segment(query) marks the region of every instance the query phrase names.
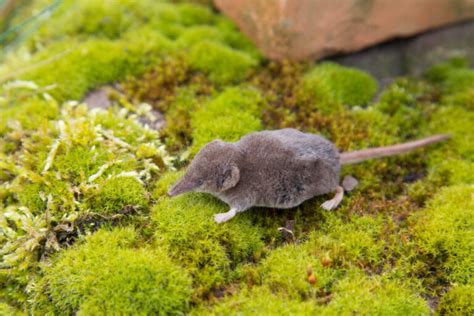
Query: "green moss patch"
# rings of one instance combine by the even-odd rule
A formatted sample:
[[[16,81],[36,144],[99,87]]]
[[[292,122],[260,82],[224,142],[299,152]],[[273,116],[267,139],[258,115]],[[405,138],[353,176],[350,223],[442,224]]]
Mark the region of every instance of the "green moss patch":
[[[310,70],[306,75],[304,84],[309,93],[313,93],[325,95],[328,98],[348,106],[360,106],[368,104],[376,93],[378,86],[376,81],[368,74],[356,69],[344,67],[333,63],[323,63]]]
[[[62,313],[77,313],[83,315],[93,314],[97,315],[142,313],[163,315],[171,313],[184,312],[188,309],[190,297],[190,280],[186,272],[171,261],[163,249],[133,249],[137,242],[136,233],[130,229],[119,229],[111,231],[100,231],[89,237],[83,243],[63,252],[54,259],[51,264],[43,268],[44,277],[40,289],[45,291],[38,293],[39,299],[36,308],[40,311],[49,310]]]
[[[341,281],[335,286],[334,293],[329,304],[316,310],[316,312],[326,315],[357,314],[396,315],[429,315],[429,308],[427,304],[423,299],[401,284],[386,279],[382,277],[367,277],[355,271],[355,274]]]
[[[419,247],[423,254],[431,257],[434,262],[441,269],[439,277],[463,284],[472,281],[473,269],[472,238],[474,223],[473,217],[474,207],[472,196],[474,189],[472,186],[464,185],[447,188],[441,191],[431,202],[426,209],[415,217],[416,221],[414,232]]]
[[[190,63],[193,68],[204,72],[209,75],[210,80],[217,84],[221,85],[231,83],[236,83],[246,78],[253,67],[257,66],[257,61],[251,56],[243,52],[240,52],[216,42],[210,41],[201,41],[191,49],[190,56]]]
[[[208,294],[211,289],[220,287],[231,279],[233,269],[240,263],[253,260],[254,257],[258,257],[262,247],[262,243],[258,230],[252,226],[248,219],[241,218],[224,225],[217,225],[213,220],[213,214],[226,211],[226,207],[212,198],[202,195],[192,194],[171,199],[166,197],[153,208],[153,219],[157,226],[155,235],[157,243],[169,250],[171,256],[183,264],[194,278],[195,295],[200,296],[204,294]]]
[[[250,88],[231,88],[226,90],[212,99],[192,115],[191,122],[193,142],[192,150],[194,154],[205,144],[215,139],[233,142],[250,132],[256,131],[262,129],[259,117],[260,109],[263,101],[258,91]]]

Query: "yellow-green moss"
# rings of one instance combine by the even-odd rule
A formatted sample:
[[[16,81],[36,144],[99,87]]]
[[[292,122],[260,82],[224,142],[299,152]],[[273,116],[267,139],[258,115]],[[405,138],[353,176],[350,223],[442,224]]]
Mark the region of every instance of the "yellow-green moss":
[[[157,226],[155,235],[157,243],[169,250],[170,255],[187,268],[194,280],[195,294],[199,296],[207,293],[213,288],[221,286],[230,280],[232,270],[237,264],[250,260],[259,255],[262,245],[258,230],[250,223],[248,218],[242,216],[234,221],[221,225],[215,223],[213,217],[215,213],[226,211],[226,206],[211,197],[200,194],[189,194],[174,198],[161,198],[160,202],[154,207],[152,217]],[[164,181],[168,184],[172,178],[166,177]]]
[[[323,254],[327,255],[332,261],[334,266],[348,268],[352,266],[363,267],[368,268],[375,267],[381,263],[384,253],[384,241],[380,238],[383,227],[382,218],[374,218],[370,216],[352,216],[349,221],[345,222],[337,215],[330,213],[324,214],[325,219],[324,225],[310,235],[308,247],[313,254],[321,256]]]
[[[200,308],[192,311],[191,315],[241,315],[245,316],[260,315],[303,315],[314,315],[315,312],[314,303],[309,301],[305,302],[288,298],[287,297],[273,294],[267,287],[257,287],[250,290],[245,289],[233,296],[228,297],[214,306],[209,308]]]
[[[279,293],[287,297],[294,299],[304,299],[327,295],[330,291],[330,287],[336,279],[339,272],[329,267],[322,264],[329,264],[325,261],[328,257],[327,253],[309,251],[307,244],[302,245],[289,245],[273,250],[260,264],[259,268],[261,282],[275,293]],[[308,280],[312,278],[315,280]]]
[[[77,313],[83,315],[133,314],[138,311],[145,314],[168,315],[166,314],[184,312],[188,309],[191,291],[189,278],[186,272],[170,260],[163,249],[134,248],[138,243],[136,233],[131,229],[117,229],[112,231],[100,231],[89,237],[83,242],[61,253],[53,259],[52,263],[43,267],[44,278],[38,288],[41,292],[37,293],[40,300],[41,295],[46,295],[48,302],[43,299],[33,303],[33,307],[40,311],[51,305],[50,309],[60,313]]]
[[[405,139],[409,139],[417,136],[422,128],[426,127],[427,123],[426,118],[433,107],[431,102],[436,98],[432,86],[422,81],[418,81],[406,79],[399,79],[384,90],[378,102],[373,106],[379,111],[390,116],[390,123],[397,127],[398,134]]]
[[[459,107],[451,106],[445,106],[447,107],[442,107],[433,113],[429,128],[432,133],[448,133],[453,137],[448,142],[449,147],[452,152],[450,155],[454,153],[463,158],[472,161],[474,156],[474,146],[471,145],[474,143],[474,124],[471,123],[474,121],[474,112]]]
[[[251,69],[257,66],[258,62],[251,56],[244,52],[236,50],[217,42],[205,40],[200,42],[191,48],[189,59],[191,67],[208,74],[210,80],[218,85],[222,85],[239,82],[246,78],[249,74]]]
[[[305,75],[304,84],[309,93],[313,92],[319,94],[325,95],[326,97],[343,104],[349,106],[365,105],[371,101],[377,90],[378,86],[376,81],[368,74],[353,68],[344,67],[334,63],[330,63],[326,62],[316,66]]]
[[[318,307],[315,314],[330,315],[350,315],[354,314],[363,315],[429,315],[430,311],[427,303],[418,295],[402,284],[388,279],[381,276],[371,276],[369,277],[358,271],[349,271],[349,276],[336,284],[330,302],[325,306]]]
[[[148,198],[143,184],[133,177],[122,176],[109,179],[104,182],[90,204],[91,210],[97,213],[113,214],[124,210],[124,208],[129,207],[137,209],[142,209],[148,205]]]
[[[448,292],[443,295],[436,310],[436,314],[441,315],[470,315],[474,314],[474,287],[471,283],[470,285],[456,285],[451,288]]]
[[[413,216],[414,223],[413,231],[417,244],[423,256],[429,256],[432,266],[439,266],[442,270],[435,276],[441,279],[445,279],[463,284],[471,281],[474,270],[474,256],[472,250],[474,219],[474,201],[472,197],[474,193],[474,187],[467,185],[459,185],[445,188],[429,203],[425,210]],[[424,267],[426,270],[430,267]]]
[[[229,88],[201,106],[201,108],[192,115],[191,121],[191,125],[193,129],[192,135],[193,141],[192,152],[195,153],[203,146],[207,143],[215,139],[219,139],[232,142],[238,140],[243,136],[250,132],[256,131],[261,129],[260,114],[260,107],[262,106],[263,100],[257,90],[248,88]]]
[[[0,135],[5,135],[6,131],[9,130],[8,125],[15,126],[14,128],[29,129],[33,129],[43,125],[50,119],[56,118],[59,113],[58,108],[59,108],[57,103],[43,98],[30,98],[24,102],[14,102],[15,98],[13,98],[11,103],[2,103],[0,100],[0,109],[1,113],[0,118]]]
[[[129,38],[122,41],[98,40],[91,40],[82,43],[72,40],[68,42],[51,45],[33,58],[32,64],[38,66],[28,69],[22,78],[33,81],[43,86],[55,85],[55,88],[49,92],[60,101],[81,99],[87,91],[99,85],[116,81],[132,74],[138,74],[144,70],[146,66],[157,61],[161,53],[170,49],[170,42],[158,33],[152,34],[152,37],[145,38],[146,34],[141,34],[137,32],[136,37],[132,34],[128,34]],[[149,51],[145,55],[144,51]]]
[[[460,58],[454,58],[444,63],[436,65],[430,69],[427,73],[427,78],[433,82],[439,84],[442,89],[445,93],[453,93],[463,91],[467,89],[472,87],[474,80],[474,71],[468,68],[469,64],[468,64],[467,60]]]

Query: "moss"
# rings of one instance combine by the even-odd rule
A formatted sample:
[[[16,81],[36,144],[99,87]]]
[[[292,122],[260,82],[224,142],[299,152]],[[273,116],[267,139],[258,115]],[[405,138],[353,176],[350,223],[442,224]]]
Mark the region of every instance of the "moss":
[[[473,259],[470,238],[474,224],[473,217],[474,206],[472,198],[474,187],[467,185],[460,185],[445,188],[430,202],[425,210],[413,216],[414,225],[413,230],[417,244],[422,254],[429,257],[433,268],[437,266],[440,267],[441,271],[437,271],[436,278],[441,279],[445,279],[462,284],[470,281],[474,272],[472,263]]]
[[[117,177],[106,180],[101,188],[97,193],[96,196],[91,203],[91,208],[93,212],[99,213],[110,214],[117,213],[124,210],[127,207],[131,207],[137,209],[142,209],[146,207],[148,203],[148,200],[145,189],[141,183],[134,177],[127,177]]]
[[[184,58],[177,56],[178,57],[166,58],[161,61],[150,70],[145,73],[139,78],[133,77],[121,84],[121,89],[128,98],[136,102],[146,102],[152,104],[154,107],[163,112],[167,110],[167,100],[174,94],[177,87],[189,80],[190,74],[189,66]]]
[[[215,27],[205,25],[203,26],[196,26],[188,28],[180,34],[180,35],[177,39],[177,45],[178,45],[184,48],[188,48],[197,45],[199,42],[207,40],[211,41],[222,42],[224,41],[223,34],[220,30]]]
[[[202,41],[191,48],[189,56],[189,61],[192,68],[208,74],[210,80],[216,84],[221,85],[240,82],[248,76],[251,69],[257,66],[257,61],[252,57],[245,53],[228,47],[220,43],[211,41]]]
[[[206,294],[212,289],[221,286],[230,280],[233,268],[241,262],[252,260],[253,256],[258,256],[262,246],[258,230],[243,216],[225,225],[217,225],[212,218],[214,213],[225,211],[226,207],[214,199],[207,196],[195,194],[189,194],[184,196],[175,198],[164,198],[153,208],[153,219],[157,226],[156,231],[156,237],[157,243],[169,249],[170,255],[184,265],[193,277],[196,297]]]
[[[215,97],[205,104],[197,111],[192,116],[191,121],[193,144],[191,151],[195,153],[203,146],[207,143],[218,138],[222,140],[231,142],[239,140],[243,136],[250,132],[256,131],[262,129],[259,117],[259,111],[263,101],[258,91],[248,88],[229,88]]]
[[[266,286],[274,292],[295,299],[302,299],[327,295],[334,280],[336,280],[338,272],[328,267],[326,260],[328,255],[321,253],[316,254],[311,254],[306,244],[301,245],[287,245],[272,251],[259,265],[260,276],[262,284]]]
[[[0,315],[18,316],[22,315],[26,315],[26,313],[23,313],[17,310],[13,307],[5,303],[1,302],[0,303]]]
[[[334,63],[327,63],[327,62],[316,66],[307,73],[304,79],[304,84],[309,93],[322,94],[335,101],[343,104],[349,106],[365,105],[371,101],[377,90],[377,82],[368,74],[353,68],[344,67]]]
[[[85,239],[84,243],[77,245],[54,258],[52,264],[43,267],[42,290],[44,290],[56,312],[64,313],[93,314],[99,315],[114,314],[130,314],[138,310],[146,314],[157,314],[161,315],[187,311],[190,297],[190,281],[185,271],[172,262],[162,249],[133,248],[137,243],[136,233],[130,229],[117,229],[112,231],[103,230]],[[36,307],[40,309],[43,302],[39,301]]]
[[[304,302],[273,294],[267,287],[258,287],[250,290],[245,289],[236,295],[226,298],[221,302],[211,308],[201,308],[193,311],[191,315],[248,315],[246,316],[255,315],[314,315],[315,311],[313,302]]]
[[[427,78],[433,82],[439,84],[445,93],[451,93],[460,92],[472,87],[472,83],[474,80],[474,71],[468,68],[468,64],[467,60],[460,58],[454,58],[444,63],[436,65],[430,69],[427,73]]]
[[[342,280],[335,285],[334,292],[330,301],[327,305],[317,308],[315,313],[327,315],[347,315],[351,314],[372,315],[430,315],[428,304],[422,298],[414,293],[408,288],[402,284],[379,276],[368,277],[357,271],[351,271],[350,276]]]
[[[36,54],[31,64],[38,65],[21,76],[28,80],[32,80],[43,86],[56,85],[55,89],[50,92],[54,97],[61,101],[73,99],[80,100],[88,90],[99,85],[115,81],[132,74],[138,74],[144,71],[145,67],[159,58],[160,53],[170,49],[170,45],[164,37],[159,35],[148,38],[144,41],[146,34],[137,33],[137,37],[122,41],[92,40],[82,43],[73,41],[51,45],[39,54]],[[144,55],[142,51],[149,51],[150,53]]]
[[[53,119],[57,117],[59,113],[59,108],[57,103],[53,101],[48,101],[40,97],[36,98],[30,98],[25,102],[21,102],[13,104],[2,104],[0,101],[0,109],[1,113],[0,120],[0,135],[5,135],[6,131],[9,130],[8,125],[20,125],[16,127],[27,129],[32,129],[42,125],[50,119]]]
[[[464,91],[463,91],[449,95],[444,98],[443,97],[442,103],[453,106],[465,108],[465,109],[470,111],[474,111],[474,88],[469,88]]]
[[[324,225],[310,235],[309,244],[308,246],[311,253],[318,255],[324,254],[331,258],[332,265],[343,268],[349,268],[353,266],[377,270],[377,266],[381,263],[384,253],[384,241],[380,239],[383,228],[382,217],[374,218],[370,216],[353,216],[349,221],[345,222],[335,214],[330,213],[325,215]]]
[[[440,315],[472,315],[474,312],[474,285],[456,285],[449,290],[446,294],[444,294],[440,301],[436,311]]]
[[[1,236],[2,257],[1,262],[11,281],[16,280],[24,285],[26,277],[36,268],[39,259],[74,241],[80,232],[93,230],[107,222],[119,223],[121,218],[127,218],[137,214],[129,206],[142,211],[148,207],[148,186],[164,170],[170,166],[170,158],[158,139],[158,133],[144,127],[129,113],[112,109],[108,112],[100,110],[90,111],[83,105],[65,104],[55,119],[44,119],[41,125],[27,129],[17,125],[8,125],[1,143],[10,148],[7,155],[1,155],[0,169],[3,179],[0,184],[2,196],[0,218],[1,229],[10,233]],[[3,211],[4,203],[8,211]]]
[[[436,100],[437,96],[432,86],[422,81],[418,81],[405,79],[399,79],[383,91],[378,102],[373,107],[380,111],[390,116],[392,124],[397,126],[397,132],[405,139],[415,138],[427,124],[426,118],[431,112],[433,107],[432,102]]]
[[[474,112],[466,110],[462,108],[453,106],[447,106],[441,108],[434,113],[433,113],[429,128],[432,133],[449,133],[453,138],[447,142],[452,153],[450,155],[454,153],[460,157],[472,161],[472,157],[474,157],[474,149],[472,145],[474,141],[474,126],[471,124],[474,119]]]
[[[167,148],[170,150],[178,150],[186,148],[191,144],[192,140],[191,136],[193,132],[191,125],[191,117],[193,112],[197,111],[200,106],[200,100],[197,89],[193,88],[183,88],[178,91],[174,100],[169,105],[166,117],[166,125],[162,133],[163,136],[166,141]]]

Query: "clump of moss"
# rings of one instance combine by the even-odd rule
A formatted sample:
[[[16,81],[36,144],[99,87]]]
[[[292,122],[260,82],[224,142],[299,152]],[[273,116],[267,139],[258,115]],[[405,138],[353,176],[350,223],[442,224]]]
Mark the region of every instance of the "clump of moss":
[[[251,132],[260,130],[262,128],[260,120],[260,110],[263,100],[260,94],[257,90],[249,88],[229,88],[224,91],[208,102],[202,105],[192,116],[191,121],[193,144],[191,149],[192,153],[196,153],[199,149],[207,143],[217,138],[222,140],[231,142],[236,141],[241,137]]]
[[[213,219],[213,214],[226,211],[224,205],[210,197],[199,194],[189,194],[171,199],[163,197],[153,210],[153,219],[156,224],[156,238],[157,244],[167,248],[171,256],[183,264],[193,277],[196,298],[208,294],[213,289],[222,286],[231,279],[233,268],[240,263],[245,262],[259,256],[262,246],[258,230],[243,216],[225,225],[217,225]],[[175,177],[165,177],[163,181],[170,183]],[[158,185],[158,189],[162,187],[166,190],[170,185]]]
[[[356,267],[365,268],[371,270],[378,270],[378,266],[382,260],[384,253],[384,241],[380,239],[383,227],[382,218],[374,218],[370,216],[353,216],[349,221],[345,222],[339,217],[331,213],[325,215],[324,225],[319,230],[312,233],[308,242],[308,246],[311,252],[317,255],[325,254],[325,256],[329,257],[332,265],[344,268]]]
[[[189,55],[189,61],[192,68],[206,73],[211,81],[218,85],[222,85],[239,82],[246,78],[250,73],[251,69],[257,66],[258,62],[251,56],[244,52],[236,50],[217,42],[209,41],[202,41],[191,48]]]
[[[160,111],[166,111],[167,99],[173,96],[177,87],[185,82],[189,79],[190,75],[189,67],[185,59],[179,56],[171,58],[166,58],[160,62],[149,71],[145,73],[139,78],[129,78],[128,80],[121,84],[121,88],[126,96],[133,101],[138,102],[146,102],[151,104]]]
[[[267,287],[255,287],[252,289],[244,289],[237,294],[226,298],[214,306],[205,308],[203,307],[192,311],[191,315],[225,315],[234,314],[250,316],[255,315],[314,315],[315,312],[314,303],[309,301],[304,302],[299,300],[293,299],[284,296],[273,294]]]
[[[395,281],[392,281],[382,276],[366,276],[357,270],[353,270],[348,272],[349,276],[338,282],[334,287],[333,294],[329,303],[325,306],[320,306],[316,309],[316,313],[327,315],[355,314],[394,315],[429,315],[429,309],[428,304],[418,295],[411,290],[406,286]]]
[[[81,315],[93,314],[97,315],[118,314],[130,314],[138,311],[148,314],[157,314],[161,315],[179,312],[184,312],[188,309],[191,291],[189,278],[186,272],[171,261],[163,249],[134,248],[138,242],[136,234],[133,229],[116,229],[112,231],[102,230],[86,238],[84,242],[73,247],[55,257],[50,265],[44,265],[42,271],[44,275],[41,281],[37,301],[33,301],[33,307],[40,311],[49,310],[61,313],[77,313]]]
[[[190,146],[192,142],[192,136],[193,130],[191,126],[191,117],[193,112],[198,110],[201,104],[200,103],[201,99],[199,96],[196,88],[191,87],[181,89],[177,92],[174,100],[169,104],[166,117],[166,125],[161,134],[164,139],[165,139],[168,150],[175,151],[184,149]]]
[[[392,124],[397,126],[397,133],[404,139],[410,139],[418,136],[421,130],[426,127],[427,123],[426,119],[434,109],[433,102],[437,101],[438,96],[432,85],[422,81],[411,80],[404,78],[396,81],[383,91],[378,102],[373,106],[378,110],[385,114],[389,115]]]
[[[105,181],[91,203],[91,209],[98,213],[111,214],[117,213],[124,210],[127,207],[142,209],[146,207],[148,203],[147,193],[142,183],[140,183],[135,177],[129,177],[123,176],[109,179]]]
[[[303,299],[325,297],[330,291],[331,286],[339,272],[330,268],[327,254],[321,253],[312,253],[308,251],[307,243],[301,245],[287,245],[272,251],[260,264],[258,269],[260,274],[261,282],[275,293],[279,293],[287,297],[294,299]]]
[[[13,81],[0,86],[0,110],[2,115],[0,117],[0,135],[5,135],[5,133],[13,128],[29,129],[33,129],[44,124],[44,122],[57,117],[59,113],[59,107],[56,101],[41,96],[42,93],[47,93],[42,88],[33,82],[23,81]],[[16,135],[18,142],[23,135]]]
[[[437,314],[442,315],[472,315],[474,312],[474,285],[456,285],[446,292],[442,297],[436,310]]]
[[[344,67],[334,63],[330,63],[326,62],[316,66],[305,75],[304,82],[305,87],[309,93],[313,93],[325,95],[328,98],[348,106],[360,106],[368,104],[374,96],[378,88],[376,80],[368,74],[362,71],[352,68]]]
[[[439,269],[434,276],[437,280],[443,281],[443,279],[464,284],[470,281],[474,272],[472,263],[473,259],[472,250],[472,245],[468,236],[472,233],[472,228],[474,224],[473,216],[474,208],[472,197],[474,190],[473,186],[465,185],[459,185],[445,188],[429,203],[425,210],[413,216],[412,220],[414,221],[413,232],[420,250],[421,254],[430,258],[430,269]],[[427,266],[421,269],[429,269]]]
[[[1,265],[9,274],[8,282],[19,282],[24,285],[30,281],[27,277],[31,271],[35,271],[39,259],[59,250],[62,245],[69,245],[80,232],[96,229],[97,225],[133,214],[126,209],[130,206],[143,212],[148,209],[147,185],[156,179],[162,171],[170,167],[171,159],[159,141],[157,132],[142,126],[133,115],[126,111],[113,109],[107,112],[102,110],[89,111],[86,106],[73,103],[64,104],[59,113],[57,104],[52,97],[38,93],[18,102],[21,104],[38,104],[38,108],[49,106],[57,109],[53,119],[47,110],[37,120],[38,126],[20,123],[26,114],[7,109],[8,117],[0,142],[0,149],[8,148],[0,157],[0,210],[0,228]],[[4,109],[0,108],[2,119]]]
[[[429,70],[426,75],[428,79],[440,86],[444,93],[449,94],[463,91],[472,87],[472,83],[474,80],[474,71],[470,69],[467,60],[462,58],[454,58],[446,62],[436,65]]]
[[[154,34],[153,38],[148,38],[149,42],[140,42],[145,35],[136,33],[140,35],[135,38],[131,35],[122,41],[98,40],[90,40],[82,43],[72,40],[66,43],[52,44],[40,53],[35,55],[31,63],[36,66],[28,69],[20,76],[25,79],[34,81],[42,86],[54,85],[55,87],[50,93],[57,99],[61,101],[81,99],[88,90],[97,86],[119,80],[133,74],[138,74],[144,71],[147,66],[159,59],[160,53],[171,50],[169,41],[158,33]],[[144,55],[143,51],[150,51]]]

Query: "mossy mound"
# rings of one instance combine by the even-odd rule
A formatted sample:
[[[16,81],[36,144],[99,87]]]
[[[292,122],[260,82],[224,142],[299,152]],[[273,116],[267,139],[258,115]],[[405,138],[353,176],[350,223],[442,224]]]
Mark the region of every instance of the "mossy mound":
[[[472,242],[474,222],[474,203],[472,196],[474,192],[474,187],[467,185],[460,186],[452,186],[441,191],[431,202],[424,211],[415,216],[417,223],[414,228],[414,235],[417,240],[417,244],[424,255],[429,256],[433,265],[441,269],[446,279],[452,282],[463,284],[471,282],[474,271],[473,265],[474,257],[472,250]]]
[[[456,285],[449,290],[446,294],[444,294],[437,308],[437,314],[442,315],[471,315],[474,311],[474,285]]]
[[[335,294],[327,305],[316,310],[316,313],[327,315],[341,315],[350,314],[373,315],[429,315],[429,309],[428,304],[418,295],[405,286],[378,276],[371,277],[367,277],[359,272],[355,273],[337,283],[334,289]]]
[[[378,85],[368,73],[332,63],[279,62],[264,60],[254,45],[237,30],[236,26],[211,7],[178,1],[70,0],[54,2],[35,0],[23,5],[11,19],[10,25],[18,25],[0,55],[0,313],[69,314],[226,314],[299,315],[379,314],[383,315],[472,314],[472,186],[474,182],[473,70],[460,58],[436,66],[422,78],[399,78],[383,89],[375,101]],[[316,197],[291,210],[254,208],[219,226],[213,220],[213,214],[229,210],[225,204],[206,194],[189,194],[170,199],[166,193],[199,149],[214,138],[232,142],[253,131],[290,127],[328,137],[342,152],[408,141],[436,133],[451,133],[450,141],[405,155],[343,167],[343,175],[351,174],[359,180],[359,187],[347,194],[339,208],[329,213],[318,206],[331,195]],[[93,102],[97,94],[105,99]],[[84,99],[89,105],[74,101]]]
[[[330,99],[348,106],[362,106],[368,104],[374,96],[377,90],[378,85],[374,78],[360,70],[343,67],[337,64],[331,63],[323,63],[310,70],[306,75],[304,81],[305,86],[309,93],[321,94]]]
[[[261,129],[261,123],[259,117],[259,110],[263,100],[257,90],[251,89],[231,88],[224,91],[204,105],[197,111],[193,115],[191,119],[191,126],[193,130],[192,136],[193,140],[193,153],[195,153],[204,145],[214,139],[218,138],[224,141],[236,141],[248,133],[254,131]]]
[[[42,271],[44,275],[39,286],[37,306],[32,306],[40,312],[49,310],[58,313],[76,313],[80,315],[87,315],[132,314],[138,312],[145,314],[166,315],[172,313],[182,313],[188,309],[191,291],[189,278],[185,270],[173,263],[163,249],[136,249],[138,242],[136,234],[132,229],[117,229],[113,231],[102,230],[87,238],[81,243],[55,257],[49,265],[43,267]]]
[[[155,236],[157,244],[166,248],[172,257],[185,266],[193,277],[195,288],[195,296],[201,296],[207,294],[214,288],[219,288],[232,279],[233,271],[237,265],[257,259],[260,255],[263,245],[258,229],[254,227],[248,219],[241,218],[226,225],[217,225],[213,220],[212,214],[225,211],[225,206],[221,204],[216,204],[214,199],[198,194],[169,199],[162,196],[154,208],[152,217],[156,224]],[[161,193],[168,188],[176,176],[166,176],[162,179],[166,184],[159,184],[155,192]]]

